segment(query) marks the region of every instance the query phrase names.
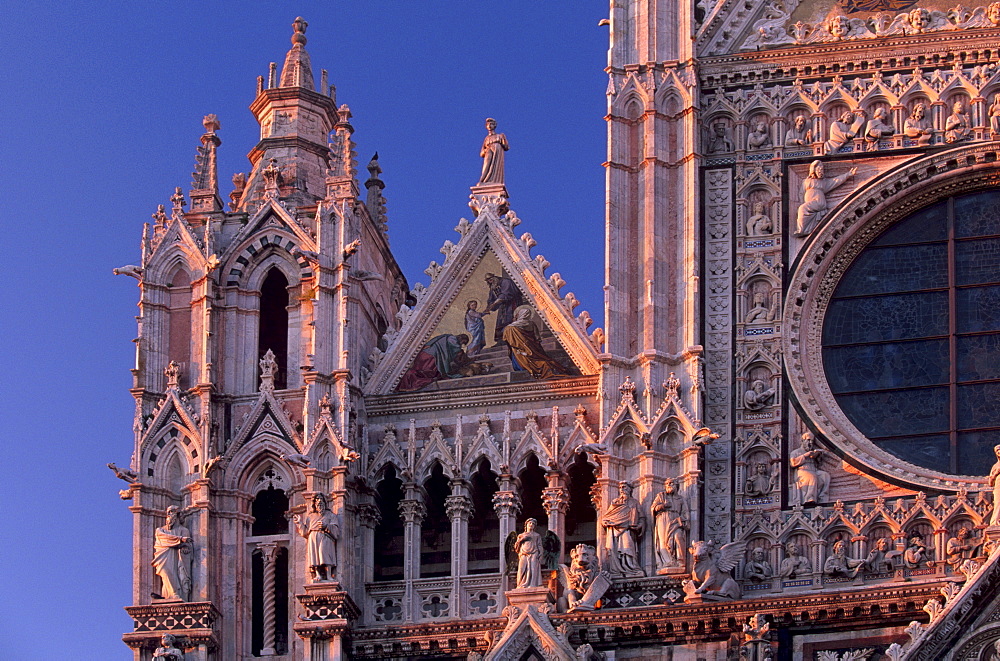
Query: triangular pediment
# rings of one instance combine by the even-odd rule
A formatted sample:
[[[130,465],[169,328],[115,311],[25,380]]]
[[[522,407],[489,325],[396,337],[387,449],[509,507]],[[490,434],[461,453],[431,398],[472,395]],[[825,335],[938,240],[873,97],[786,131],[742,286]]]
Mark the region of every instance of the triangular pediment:
[[[286,232],[294,236],[297,247],[311,251],[317,251],[316,243],[314,239],[294,218],[290,212],[275,200],[266,200],[248,219],[246,223],[232,239],[222,257],[222,261],[226,262],[230,257],[241,251],[248,238],[269,230],[278,230]],[[317,216],[322,215],[323,209],[322,204],[317,210]]]
[[[177,388],[169,388],[163,399],[152,414],[152,418],[143,433],[143,439],[140,449],[142,453],[147,442],[161,435],[164,429],[168,427],[176,427],[180,429],[201,447],[202,441],[195,413],[182,398]]]
[[[525,607],[508,625],[495,644],[484,657],[484,661],[498,661],[504,659],[523,659],[532,648],[538,655],[548,661],[576,661],[577,655],[564,636],[553,627],[546,614],[541,612],[532,604]]]
[[[288,445],[288,453],[301,453],[303,443],[283,406],[276,400],[271,391],[263,390],[253,408],[248,412],[230,444],[226,450],[225,456],[227,463],[249,440],[262,436],[266,436],[272,439],[278,439]]]
[[[530,250],[536,244],[530,234],[514,235],[519,221],[512,212],[499,214],[495,204],[485,204],[475,221],[462,220],[456,230],[460,236],[457,242],[446,241],[440,252],[445,256],[441,264],[434,260],[425,272],[432,278],[429,287],[417,286],[412,293],[418,301],[412,309],[404,307],[397,316],[403,321],[400,329],[387,332],[385,352],[375,349],[370,357],[371,373],[365,383],[366,394],[426,391],[519,382],[529,382],[598,373],[597,354],[586,332],[592,320],[586,311],[574,316],[578,302],[572,293],[559,293],[565,283],[558,273],[546,274],[549,263],[541,256],[531,257]]]

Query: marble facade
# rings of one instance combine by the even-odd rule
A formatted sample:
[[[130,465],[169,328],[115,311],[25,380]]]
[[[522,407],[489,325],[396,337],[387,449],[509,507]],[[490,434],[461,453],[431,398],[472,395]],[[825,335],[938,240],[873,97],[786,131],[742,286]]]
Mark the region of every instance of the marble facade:
[[[970,9],[904,0],[768,3],[613,0],[609,18],[606,308],[599,328],[523,229],[504,182],[504,153],[512,147],[493,119],[487,121],[481,181],[470,189],[471,218],[461,218],[426,271],[429,283],[410,286],[392,255],[378,158],[359,176],[348,105],[338,103],[324,73],[317,86],[308,53],[305,21],[297,18],[283,67],[260,79],[252,109],[262,128],[248,174],[236,174],[226,210],[215,167],[220,120],[205,116],[191,191],[178,190],[144,228],[140,263],[114,269],[140,284],[133,462],[126,470],[110,463],[134,517],[133,630],[123,636],[138,660],[311,659],[931,659],[951,648],[972,659],[999,643],[997,485],[992,455],[967,476],[952,465],[923,464],[866,435],[834,389],[823,326],[845,275],[874,238],[930,205],[999,185],[1000,3]],[[981,428],[1000,426],[995,410]]]

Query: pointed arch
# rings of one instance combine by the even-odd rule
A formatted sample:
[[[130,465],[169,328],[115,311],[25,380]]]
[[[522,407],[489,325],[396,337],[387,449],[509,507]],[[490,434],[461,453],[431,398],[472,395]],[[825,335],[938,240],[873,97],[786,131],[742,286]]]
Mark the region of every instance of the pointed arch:
[[[400,511],[400,504],[404,496],[402,480],[398,478],[397,468],[391,463],[385,463],[379,472],[379,476],[375,483],[375,503],[379,513],[379,520],[375,527],[374,536],[373,580],[378,581],[401,580],[404,576],[404,547],[405,541],[404,524]]]
[[[422,484],[426,514],[421,527],[420,560],[420,576],[429,578],[449,576],[451,572],[451,523],[447,511],[447,499],[451,492],[448,478],[441,462],[435,460],[428,471],[428,475]]]
[[[497,475],[489,458],[482,454],[473,464],[469,479],[473,513],[469,520],[468,537],[468,574],[494,573],[500,569],[500,550],[501,546],[499,518],[493,507],[493,498],[499,489]]]

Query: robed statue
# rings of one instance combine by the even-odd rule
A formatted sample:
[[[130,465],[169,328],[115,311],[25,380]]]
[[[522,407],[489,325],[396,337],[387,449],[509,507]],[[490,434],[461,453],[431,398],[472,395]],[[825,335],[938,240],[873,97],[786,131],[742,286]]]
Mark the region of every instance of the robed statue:
[[[515,575],[515,589],[539,587],[543,586],[543,571],[550,571],[557,568],[561,545],[559,538],[553,531],[548,530],[542,535],[536,531],[537,519],[530,518],[525,521],[523,533],[510,532],[505,543],[505,556],[508,573]]]

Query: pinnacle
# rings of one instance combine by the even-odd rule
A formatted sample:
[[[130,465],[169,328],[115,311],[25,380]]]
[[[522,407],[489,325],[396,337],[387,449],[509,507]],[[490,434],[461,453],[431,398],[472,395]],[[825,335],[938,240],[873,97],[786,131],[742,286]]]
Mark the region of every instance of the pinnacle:
[[[305,34],[308,23],[301,17],[297,17],[292,24],[294,32],[291,38],[292,48],[287,52],[282,71],[279,87],[301,87],[316,91],[311,66],[310,58],[304,47],[307,42]]]

